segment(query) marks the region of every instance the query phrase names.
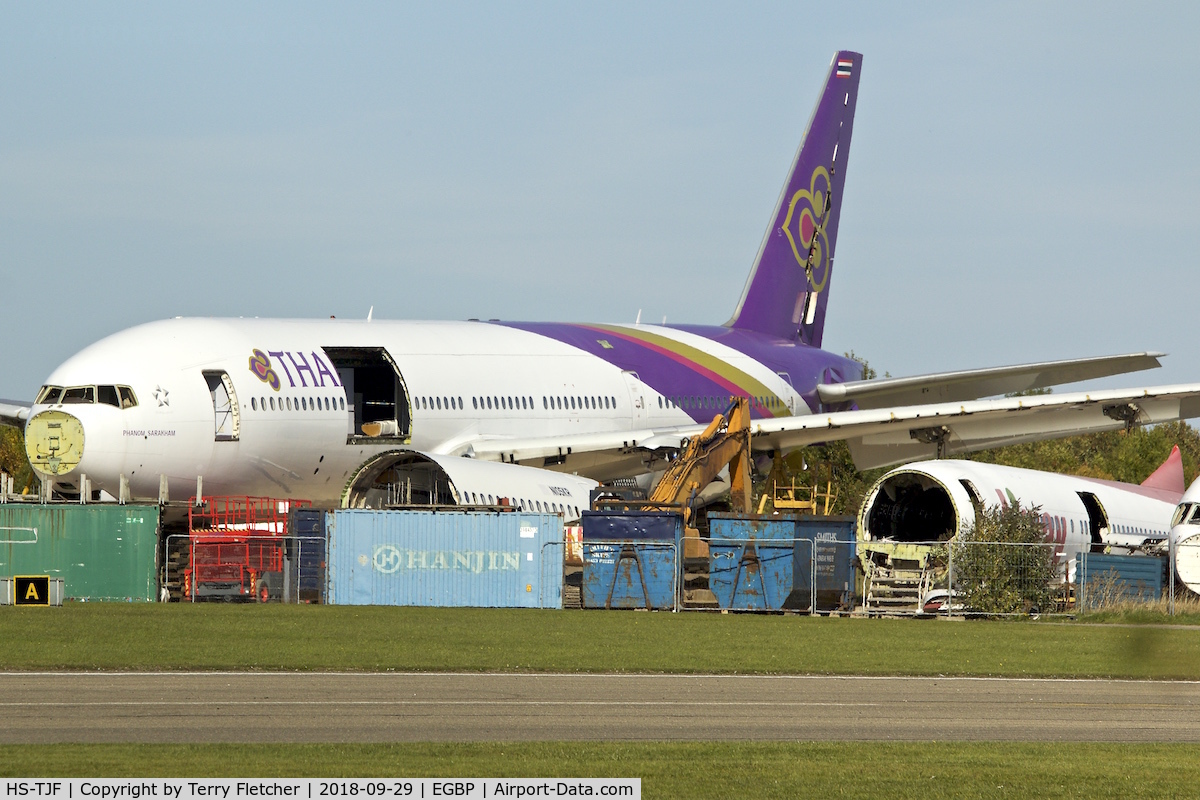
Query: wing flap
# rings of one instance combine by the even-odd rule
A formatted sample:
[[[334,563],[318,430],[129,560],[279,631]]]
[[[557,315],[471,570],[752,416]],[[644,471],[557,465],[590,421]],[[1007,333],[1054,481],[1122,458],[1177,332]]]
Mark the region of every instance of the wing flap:
[[[1155,352],[1145,352],[1119,355],[1036,363],[897,378],[876,379],[818,386],[817,391],[822,402],[828,405],[855,402],[860,410],[931,403],[958,402],[1107,377],[1160,367],[1159,358],[1166,354]]]

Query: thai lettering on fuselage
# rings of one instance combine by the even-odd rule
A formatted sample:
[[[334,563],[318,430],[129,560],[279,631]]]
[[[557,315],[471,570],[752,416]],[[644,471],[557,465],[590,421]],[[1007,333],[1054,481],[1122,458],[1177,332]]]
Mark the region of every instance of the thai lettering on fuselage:
[[[310,351],[307,355],[299,351],[265,351],[255,349],[249,362],[251,372],[278,391],[279,383],[275,367],[281,368],[291,387],[320,388],[330,385],[336,387],[341,386],[336,374],[316,351]]]

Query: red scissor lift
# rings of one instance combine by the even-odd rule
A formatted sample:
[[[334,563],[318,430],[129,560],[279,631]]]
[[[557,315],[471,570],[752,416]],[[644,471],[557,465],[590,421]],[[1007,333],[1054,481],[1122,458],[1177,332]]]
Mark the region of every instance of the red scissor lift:
[[[214,599],[268,602],[282,598],[284,561],[288,530],[288,512],[294,508],[311,506],[311,501],[242,496],[205,497],[199,505],[193,497],[189,509],[188,560],[181,579],[182,600]]]

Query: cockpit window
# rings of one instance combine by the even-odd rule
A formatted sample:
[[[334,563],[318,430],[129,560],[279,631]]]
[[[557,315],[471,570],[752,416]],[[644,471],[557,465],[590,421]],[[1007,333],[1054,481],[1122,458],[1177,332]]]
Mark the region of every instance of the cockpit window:
[[[96,399],[98,403],[109,405],[120,408],[116,387],[102,385],[97,387]]]
[[[139,404],[131,387],[110,385],[69,387],[46,385],[41,388],[35,402],[39,404],[84,404],[101,403],[123,409],[133,408]]]
[[[61,401],[64,404],[90,404],[95,402],[95,387],[91,386],[84,386],[82,387],[68,387],[63,393]]]
[[[37,398],[36,403],[41,404],[53,404],[59,402],[62,394],[62,387],[47,385],[42,387]]]

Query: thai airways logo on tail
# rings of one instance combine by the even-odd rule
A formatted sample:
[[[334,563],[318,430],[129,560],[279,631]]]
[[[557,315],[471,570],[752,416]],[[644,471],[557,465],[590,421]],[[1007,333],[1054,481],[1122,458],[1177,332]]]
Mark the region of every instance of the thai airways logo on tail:
[[[809,188],[797,191],[792,197],[783,226],[783,232],[790,244],[795,261],[804,271],[810,293],[818,293],[825,288],[829,275],[827,255],[829,251],[828,238],[822,225],[827,212],[830,195],[830,175],[824,167],[818,167],[812,176]],[[801,310],[799,302],[792,322],[799,323]]]
[[[843,50],[835,55],[827,74],[826,81],[800,145],[739,303],[727,326],[820,347],[821,343],[831,274],[862,59],[860,54]]]

